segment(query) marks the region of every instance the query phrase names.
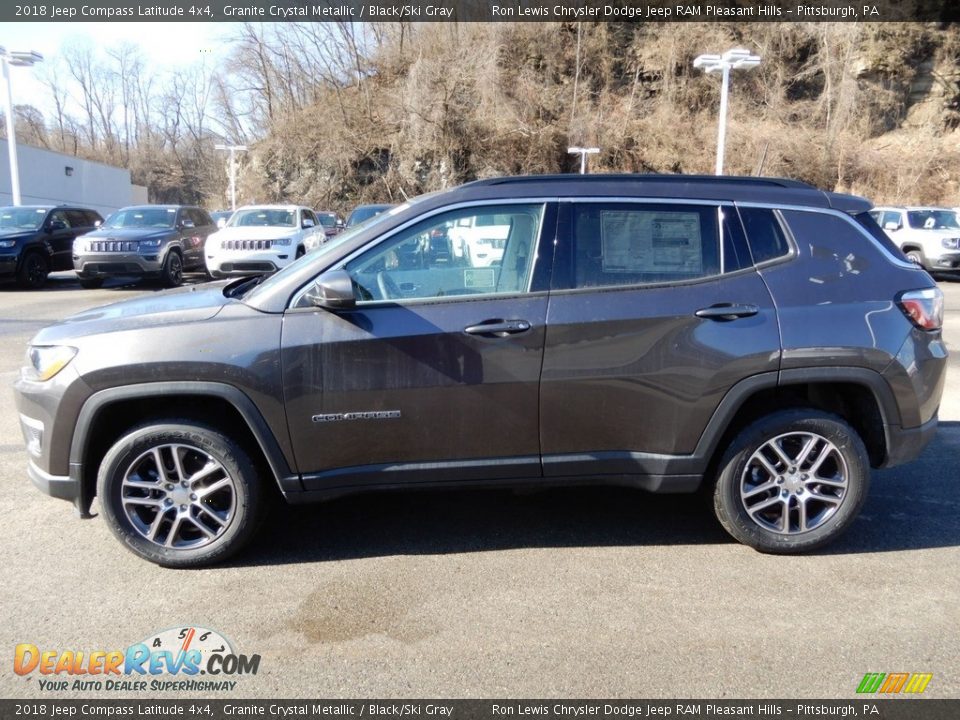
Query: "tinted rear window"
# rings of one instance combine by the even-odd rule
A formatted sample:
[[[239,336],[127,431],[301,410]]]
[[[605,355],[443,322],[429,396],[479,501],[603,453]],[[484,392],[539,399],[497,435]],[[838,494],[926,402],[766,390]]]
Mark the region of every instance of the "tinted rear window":
[[[865,231],[892,254],[895,257],[906,259],[901,250],[886,234],[877,223],[872,215],[868,212],[864,212],[852,216]]]

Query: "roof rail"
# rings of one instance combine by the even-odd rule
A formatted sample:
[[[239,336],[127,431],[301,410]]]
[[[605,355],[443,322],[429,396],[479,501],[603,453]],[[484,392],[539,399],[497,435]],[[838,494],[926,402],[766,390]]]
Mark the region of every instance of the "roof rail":
[[[473,186],[529,183],[559,181],[576,182],[631,181],[638,182],[727,184],[749,186],[760,186],[818,190],[812,185],[794,179],[769,177],[660,174],[577,174],[565,174],[513,176],[486,179],[474,181],[468,184]]]

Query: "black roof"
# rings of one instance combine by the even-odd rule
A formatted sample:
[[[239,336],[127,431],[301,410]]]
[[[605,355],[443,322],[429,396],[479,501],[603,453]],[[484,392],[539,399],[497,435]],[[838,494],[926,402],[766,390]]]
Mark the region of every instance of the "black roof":
[[[740,201],[828,208],[854,213],[869,210],[873,204],[861,197],[819,190],[811,185],[793,179],[767,177],[643,174],[566,174],[553,175],[501,177],[475,181],[456,188],[450,192],[463,194],[463,199],[476,198],[492,199],[516,197],[522,195],[545,196],[555,195],[588,197],[595,196],[655,197]]]

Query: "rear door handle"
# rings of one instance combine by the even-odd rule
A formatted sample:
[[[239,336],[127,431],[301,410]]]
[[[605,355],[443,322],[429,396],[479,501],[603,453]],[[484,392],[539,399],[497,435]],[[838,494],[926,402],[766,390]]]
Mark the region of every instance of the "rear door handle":
[[[464,329],[465,333],[473,335],[488,335],[498,337],[505,337],[509,335],[523,333],[529,331],[531,328],[530,322],[523,320],[492,320],[469,326]]]
[[[720,303],[696,311],[695,315],[701,318],[724,321],[732,320],[744,317],[749,317],[755,315],[759,312],[759,308],[755,305],[743,304]]]

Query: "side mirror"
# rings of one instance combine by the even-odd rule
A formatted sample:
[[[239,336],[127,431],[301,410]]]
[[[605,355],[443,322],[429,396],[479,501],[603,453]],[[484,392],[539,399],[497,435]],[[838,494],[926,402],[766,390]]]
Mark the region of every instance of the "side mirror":
[[[339,229],[343,229],[345,227],[345,223],[343,219],[338,219],[336,223],[336,227]]]
[[[889,221],[884,224],[884,230],[897,231],[900,227],[899,223],[895,221]]]
[[[353,309],[356,305],[356,297],[352,279],[347,271],[342,269],[325,271],[315,282],[313,286],[306,296],[313,306],[334,310],[346,310]]]
[[[221,229],[225,227],[227,223],[227,218],[222,217],[217,220],[217,226],[220,230]]]
[[[61,220],[54,220],[49,223],[48,228],[48,232],[54,232],[63,230],[67,229],[66,223]]]
[[[188,219],[183,219],[180,224],[182,228],[187,229],[194,228],[195,224],[192,220]]]
[[[96,227],[98,228],[102,225],[103,221],[101,220],[96,220],[94,223],[94,227]]]
[[[309,218],[304,218],[302,222],[302,227],[306,229],[307,228],[311,228],[315,226],[315,224],[313,220]]]

